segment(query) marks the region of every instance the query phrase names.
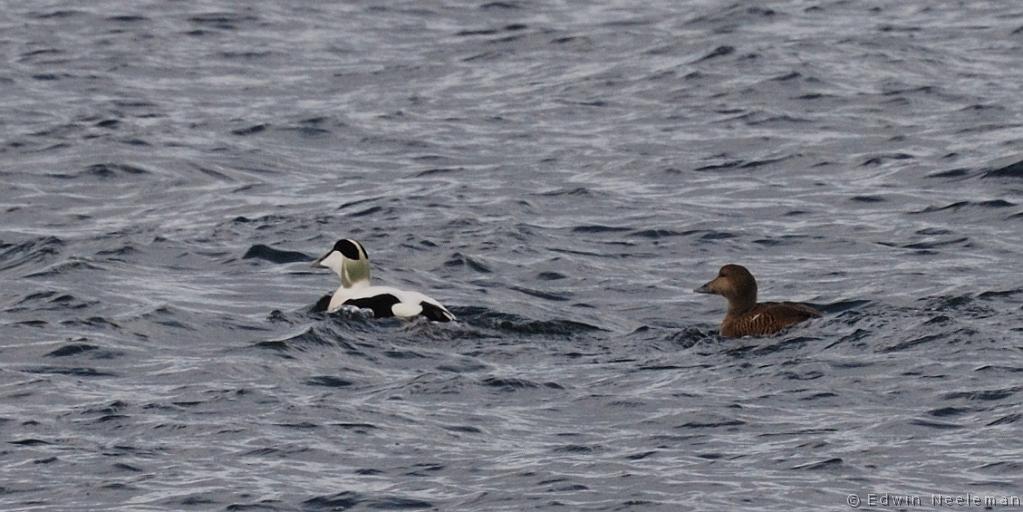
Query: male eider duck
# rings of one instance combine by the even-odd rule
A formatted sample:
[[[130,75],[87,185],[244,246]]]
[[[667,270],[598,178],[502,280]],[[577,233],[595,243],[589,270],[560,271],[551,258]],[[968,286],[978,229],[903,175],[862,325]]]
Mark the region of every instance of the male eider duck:
[[[313,262],[313,266],[322,266],[332,270],[341,278],[341,286],[334,292],[326,308],[327,312],[336,312],[344,306],[351,306],[363,309],[370,309],[376,318],[395,317],[407,319],[422,315],[431,321],[446,322],[456,319],[453,315],[437,301],[419,292],[402,290],[385,286],[374,286],[370,284],[370,268],[368,256],[362,244],[354,240],[343,239],[336,242],[328,252]]]
[[[771,302],[757,303],[757,285],[753,275],[744,267],[733,263],[721,267],[717,277],[694,291],[698,293],[717,294],[727,298],[729,305],[728,310],[720,328],[720,335],[727,337],[761,336],[774,334],[789,326],[821,315],[816,309],[803,304],[788,302]]]

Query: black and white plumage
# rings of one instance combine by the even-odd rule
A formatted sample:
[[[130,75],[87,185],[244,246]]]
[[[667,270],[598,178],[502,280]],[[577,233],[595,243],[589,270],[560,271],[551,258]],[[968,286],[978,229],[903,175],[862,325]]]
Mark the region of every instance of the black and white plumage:
[[[334,292],[326,308],[327,312],[335,312],[345,306],[371,310],[376,318],[390,317],[409,318],[423,316],[432,321],[445,322],[451,321],[456,318],[442,305],[434,299],[418,292],[403,290],[386,286],[375,286],[370,284],[370,268],[368,256],[362,244],[354,240],[343,239],[336,242],[328,252],[314,262],[312,266],[322,266],[332,270],[341,278],[341,286]]]

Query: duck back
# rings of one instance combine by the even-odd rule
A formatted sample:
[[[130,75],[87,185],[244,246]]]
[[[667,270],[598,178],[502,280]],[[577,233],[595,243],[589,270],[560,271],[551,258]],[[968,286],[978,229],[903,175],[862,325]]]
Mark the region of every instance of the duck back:
[[[804,304],[789,302],[766,302],[757,304],[749,310],[737,315],[727,315],[722,323],[720,332],[722,336],[732,337],[751,336],[760,336],[774,334],[789,326],[821,315],[817,310]]]

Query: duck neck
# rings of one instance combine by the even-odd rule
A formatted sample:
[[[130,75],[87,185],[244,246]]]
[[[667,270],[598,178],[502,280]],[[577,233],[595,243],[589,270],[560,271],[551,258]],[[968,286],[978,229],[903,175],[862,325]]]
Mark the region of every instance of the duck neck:
[[[347,260],[342,267],[341,277],[342,287],[349,288],[369,285],[370,277],[370,268],[368,262],[364,261],[357,261]]]
[[[728,297],[729,307],[727,315],[732,316],[740,315],[752,309],[756,304],[757,297],[755,291],[751,294],[746,294],[743,296],[738,296]]]

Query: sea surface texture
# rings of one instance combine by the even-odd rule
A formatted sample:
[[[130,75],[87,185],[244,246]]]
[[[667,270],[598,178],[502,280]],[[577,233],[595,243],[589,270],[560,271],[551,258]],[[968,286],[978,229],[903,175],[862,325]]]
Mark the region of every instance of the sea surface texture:
[[[893,510],[869,498],[957,496],[1012,497],[1023,488],[1023,3],[987,1],[718,1],[367,0],[342,2],[202,1],[0,2],[0,506],[1,510],[442,511],[836,510],[858,499],[862,509]],[[427,292],[459,316],[451,325],[309,311],[338,285],[336,275],[309,265],[340,237],[361,240],[372,259],[374,282]],[[761,299],[811,302],[825,315],[771,338],[724,339],[716,333],[727,303],[720,297],[692,293],[727,263],[745,264],[759,280]]]

